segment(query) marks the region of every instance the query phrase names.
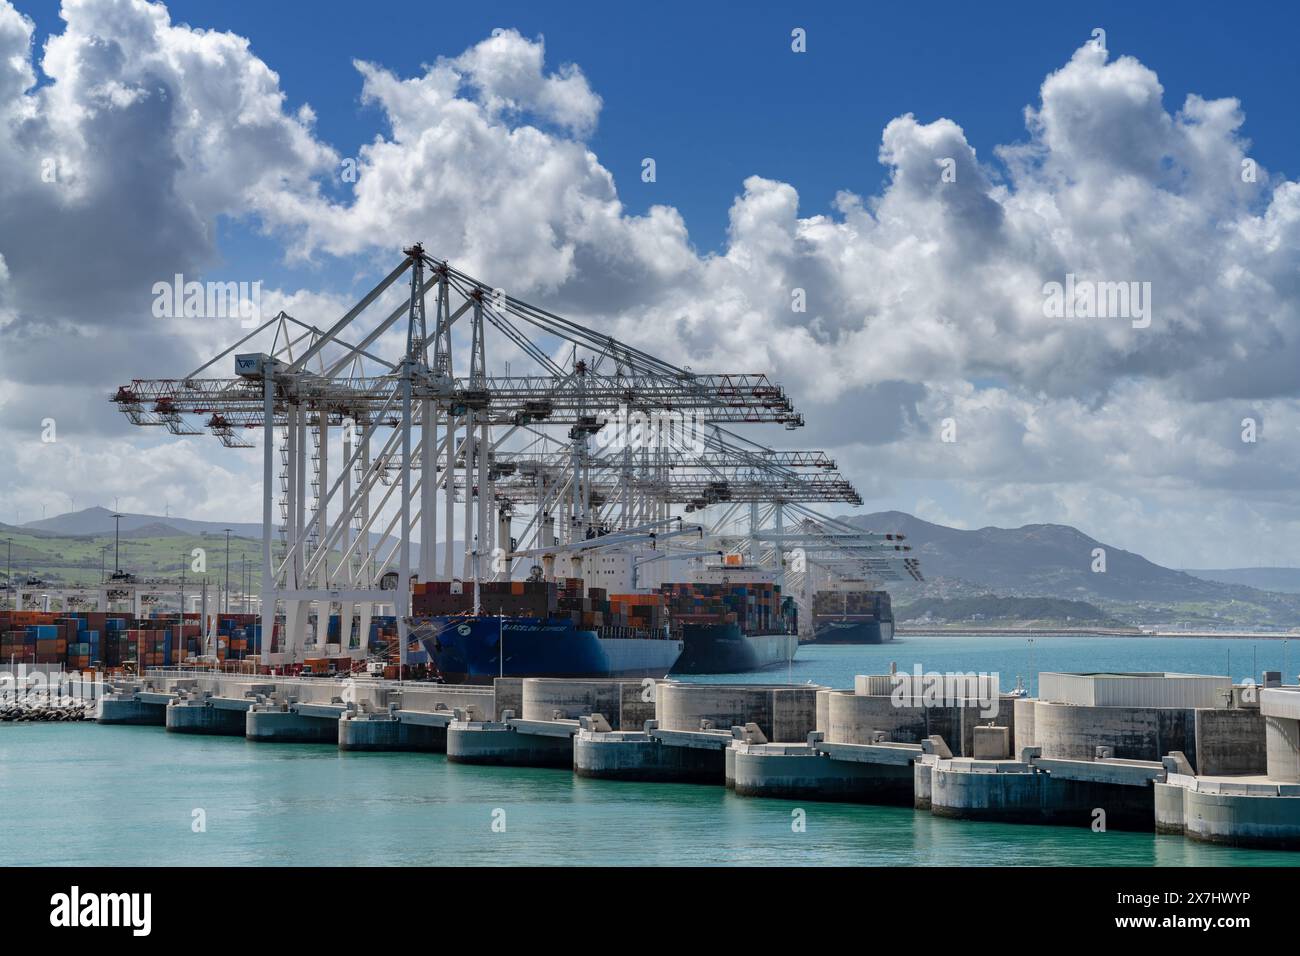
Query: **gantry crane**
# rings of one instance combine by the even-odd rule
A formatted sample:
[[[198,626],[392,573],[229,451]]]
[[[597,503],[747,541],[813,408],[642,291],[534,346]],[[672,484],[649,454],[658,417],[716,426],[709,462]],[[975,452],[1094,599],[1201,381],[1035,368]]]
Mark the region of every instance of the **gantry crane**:
[[[226,447],[252,447],[260,428],[263,468],[261,610],[264,653],[270,663],[299,660],[308,642],[324,645],[331,608],[339,606],[345,643],[356,617],[363,646],[376,606],[392,606],[399,619],[401,662],[406,663],[410,581],[512,575],[517,562],[488,566],[493,551],[517,552],[525,538],[541,549],[669,520],[677,506],[689,512],[720,504],[749,503],[754,543],[764,529],[759,514],[770,512],[780,533],[783,510],[807,502],[862,502],[856,490],[822,451],[779,452],[738,436],[733,426],[764,423],[795,430],[804,422],[781,387],[761,373],[697,373],[523,301],[435,259],[415,243],[387,275],[326,330],[280,312],[180,379],[134,379],[112,398],[131,423],[191,436],[206,428]],[[524,510],[533,512],[521,535],[512,534],[511,519]],[[278,644],[271,637],[280,605],[286,622]],[[506,374],[489,373],[489,354],[505,362]],[[223,362],[233,363],[233,376],[213,375]],[[395,570],[398,587],[382,586]],[[315,633],[307,631],[315,607]]]

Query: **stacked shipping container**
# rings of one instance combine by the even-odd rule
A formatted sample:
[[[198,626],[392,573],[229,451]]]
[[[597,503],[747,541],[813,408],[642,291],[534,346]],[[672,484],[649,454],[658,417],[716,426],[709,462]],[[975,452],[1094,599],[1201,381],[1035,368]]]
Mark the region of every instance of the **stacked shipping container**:
[[[892,608],[888,592],[881,590],[823,590],[814,593],[813,604],[814,622],[822,618],[839,620],[846,619],[860,619],[868,622],[886,620],[892,620]]]
[[[571,621],[577,627],[596,631],[611,637],[660,637],[665,619],[663,597],[657,594],[609,595],[603,588],[584,589],[583,579],[565,578],[555,582],[531,581],[482,582],[479,586],[479,604],[483,615]],[[464,584],[461,593],[453,593],[450,582],[423,582],[413,585],[412,609],[415,617],[430,617],[472,613],[474,601],[473,584]]]
[[[737,624],[744,634],[778,633],[788,630],[782,611],[782,600],[779,585],[767,582],[749,582],[741,584],[687,583],[670,583],[661,586],[672,623]]]
[[[139,667],[175,666],[203,653],[198,614],[187,614],[183,626],[173,613],[142,618],[99,612],[0,611],[0,658],[5,663],[56,664],[81,671],[93,666],[117,667],[133,661]],[[260,622],[256,615],[237,614],[218,617],[218,660],[240,660],[260,650]]]

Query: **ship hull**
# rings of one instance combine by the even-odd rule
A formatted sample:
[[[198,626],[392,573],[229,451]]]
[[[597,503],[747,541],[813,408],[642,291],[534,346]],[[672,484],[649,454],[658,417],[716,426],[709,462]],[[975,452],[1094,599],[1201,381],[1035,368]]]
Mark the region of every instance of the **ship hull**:
[[[672,668],[672,674],[724,674],[748,672],[787,663],[793,660],[798,644],[798,637],[793,634],[767,634],[745,635],[736,624],[719,624],[685,623],[682,627],[683,652]]]
[[[830,620],[816,623],[814,627],[813,642],[825,644],[881,644],[893,641],[893,621],[872,621]]]
[[[453,683],[487,684],[497,677],[599,678],[606,677],[664,677],[681,654],[682,641],[656,638],[605,638],[593,630],[577,628],[568,622],[529,618],[462,618],[438,617],[412,622],[412,633],[429,653],[444,679]],[[504,660],[498,650],[504,645]]]

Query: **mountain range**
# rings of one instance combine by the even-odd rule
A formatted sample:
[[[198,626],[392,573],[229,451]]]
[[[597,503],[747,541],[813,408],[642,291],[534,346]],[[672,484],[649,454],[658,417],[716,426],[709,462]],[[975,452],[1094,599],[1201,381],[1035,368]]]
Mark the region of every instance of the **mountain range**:
[[[1135,623],[1241,624],[1276,627],[1300,625],[1300,568],[1255,568],[1188,571],[1162,567],[1136,553],[1104,543],[1069,525],[1031,524],[1016,528],[957,529],[930,522],[900,511],[887,511],[844,517],[865,530],[902,532],[921,563],[925,584],[890,585],[899,602],[984,597],[1047,598],[1091,602],[1115,617]],[[16,568],[59,575],[59,568],[83,567],[84,574],[98,576],[99,553],[66,554],[68,539],[112,539],[114,524],[111,511],[96,507],[26,523],[20,527],[0,524],[0,534],[21,535],[23,541],[15,543]],[[133,563],[164,569],[185,537],[223,536],[226,528],[242,541],[239,551],[255,552],[262,528],[257,523],[202,521],[172,515],[122,514],[121,523],[122,548]],[[1105,554],[1104,570],[1094,570],[1098,548]]]
[[[261,539],[261,523],[228,523],[188,519],[176,516],[163,516],[127,513],[121,513],[120,529],[124,537],[130,532],[137,537],[155,537],[181,533],[194,534],[224,534],[224,529],[229,528],[233,536]],[[92,507],[24,523],[20,528],[25,531],[44,532],[59,536],[113,534],[115,524],[112,511],[102,507]],[[140,534],[143,530],[151,533]]]
[[[1135,553],[1100,541],[1069,525],[1031,524],[1016,528],[987,527],[968,531],[935,524],[898,510],[844,517],[852,524],[868,530],[902,532],[920,561],[926,584],[890,588],[906,599],[934,597],[969,597],[982,593],[1018,597],[1048,597],[1092,602],[1113,612],[1122,607],[1126,618],[1135,622],[1164,621],[1176,616],[1188,622],[1226,621],[1288,627],[1300,624],[1300,595],[1251,586],[1249,582],[1289,582],[1300,576],[1300,569],[1269,569],[1271,576],[1254,573],[1266,569],[1246,569],[1211,572],[1190,572],[1163,567]],[[1094,570],[1098,548],[1104,553],[1104,570]]]

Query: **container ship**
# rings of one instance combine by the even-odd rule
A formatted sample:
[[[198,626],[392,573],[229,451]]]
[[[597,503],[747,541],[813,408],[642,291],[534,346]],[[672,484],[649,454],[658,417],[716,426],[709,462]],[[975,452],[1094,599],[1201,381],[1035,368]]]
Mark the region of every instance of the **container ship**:
[[[631,568],[638,553],[617,551],[592,558],[585,568],[591,579],[623,589],[621,594],[576,578],[481,583],[477,615],[471,586],[450,581],[415,584],[409,634],[425,648],[444,680],[456,683],[486,683],[499,676],[572,677],[662,677],[671,674],[722,674],[752,671],[792,661],[798,645],[795,603],[783,597],[771,571],[740,568],[699,568],[689,580],[636,589]]]
[[[675,674],[726,674],[746,672],[788,663],[794,658],[798,646],[796,602],[782,594],[774,569],[746,565],[744,555],[717,551],[689,550],[672,554],[642,547],[610,549],[585,561],[585,573],[594,581],[621,589],[662,595],[671,631],[685,646],[671,673]],[[639,588],[642,577],[639,567],[658,575],[653,582]]]
[[[817,591],[813,599],[812,629],[814,642],[828,644],[880,644],[893,641],[894,620],[889,592],[864,587],[853,589],[851,584],[837,589]]]
[[[664,677],[682,654],[683,641],[673,636],[666,623],[665,602],[659,595],[609,595],[603,587],[584,589],[582,579],[568,578],[557,581],[491,582],[479,584],[479,613],[475,614],[473,588],[456,582],[427,582],[414,585],[409,634],[424,647],[443,679],[455,683],[489,683],[495,677]]]
[[[675,674],[740,673],[788,663],[793,660],[798,645],[797,630],[793,600],[782,599],[779,586],[769,581],[713,582],[673,583],[662,585],[662,592],[667,598],[671,620],[685,647],[673,670]]]

